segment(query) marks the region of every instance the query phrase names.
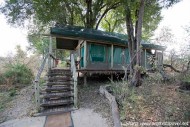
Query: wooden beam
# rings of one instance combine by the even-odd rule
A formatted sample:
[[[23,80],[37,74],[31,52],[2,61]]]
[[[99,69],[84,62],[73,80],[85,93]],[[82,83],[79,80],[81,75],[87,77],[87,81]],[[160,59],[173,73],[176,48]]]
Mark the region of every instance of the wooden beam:
[[[163,50],[162,52],[162,69],[163,67]]]
[[[83,58],[84,62],[83,60],[84,64],[84,68],[86,68],[87,64],[87,43],[88,42],[84,41],[84,60]]]
[[[145,48],[145,69],[147,69],[147,52]]]
[[[87,86],[87,75],[85,73],[84,78],[84,86]]]
[[[113,43],[111,46],[111,68],[113,68]]]
[[[50,56],[52,53],[52,37],[50,35],[49,47],[49,51],[48,64],[48,68],[51,69],[51,56]]]

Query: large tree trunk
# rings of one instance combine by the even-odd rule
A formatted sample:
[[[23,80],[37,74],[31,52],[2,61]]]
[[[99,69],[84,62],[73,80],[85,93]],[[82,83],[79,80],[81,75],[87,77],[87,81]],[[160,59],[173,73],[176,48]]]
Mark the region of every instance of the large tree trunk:
[[[137,74],[135,75],[136,79],[136,83],[138,83],[133,85],[137,86],[140,86],[141,84],[141,72],[139,66],[140,68],[141,64],[141,50],[140,46],[142,33],[142,27],[144,12],[145,0],[141,0],[139,9],[138,14],[137,27],[136,38],[137,50],[136,65],[139,67],[134,71],[138,71],[134,74]]]
[[[87,7],[86,18],[86,27],[89,28],[93,28],[92,21],[92,0],[86,0]]]
[[[141,85],[141,74],[140,70],[141,60],[141,52],[140,45],[142,33],[142,27],[144,12],[145,0],[141,0],[140,2],[139,9],[136,10],[137,14],[136,13],[137,19],[135,23],[136,24],[135,28],[135,32],[134,30],[132,21],[131,17],[131,13],[129,5],[127,5],[126,10],[126,21],[128,37],[128,46],[130,54],[130,62],[134,56],[135,57],[136,54],[136,59],[135,60],[131,62],[130,69],[130,74],[133,75],[131,82],[132,85],[137,86]],[[134,68],[134,66],[136,63],[137,68]],[[136,53],[135,52],[136,50]]]
[[[133,30],[134,32],[133,25],[131,17],[131,12],[129,7],[127,4],[126,11],[126,22],[128,37],[128,46],[130,58],[130,66],[129,64],[130,68],[130,75],[134,74],[133,73],[134,63],[133,61],[135,60],[132,61],[133,56],[134,58],[134,37]]]

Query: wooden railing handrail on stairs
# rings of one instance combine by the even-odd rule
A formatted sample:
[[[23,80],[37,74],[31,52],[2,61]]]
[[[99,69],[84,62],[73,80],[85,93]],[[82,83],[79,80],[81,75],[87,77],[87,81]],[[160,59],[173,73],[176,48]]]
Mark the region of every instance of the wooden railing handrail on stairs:
[[[40,78],[45,66],[47,59],[49,55],[49,53],[47,53],[43,59],[42,57],[42,62],[37,74],[35,78],[34,85],[35,93],[35,97],[36,109],[38,110],[40,106],[40,89],[39,82]]]
[[[78,96],[77,98],[78,94],[77,96],[78,93],[77,86],[77,75],[75,62],[73,53],[72,55],[71,53],[71,71],[74,81],[74,107],[77,108]]]

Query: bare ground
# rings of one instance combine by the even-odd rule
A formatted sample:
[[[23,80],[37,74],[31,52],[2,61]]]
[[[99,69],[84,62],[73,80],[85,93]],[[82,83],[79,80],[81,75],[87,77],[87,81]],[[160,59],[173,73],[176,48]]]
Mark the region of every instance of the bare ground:
[[[80,85],[79,90],[79,108],[82,108],[91,109],[95,112],[101,114],[102,117],[105,118],[106,118],[108,126],[111,127],[113,126],[112,116],[111,112],[111,108],[107,99],[99,94],[99,88],[101,85],[105,85],[107,83],[100,81],[101,82],[95,81],[88,81],[88,83],[86,87]]]
[[[104,84],[101,83],[89,82],[87,87],[82,87],[82,85],[79,85],[79,111],[73,113],[75,118],[80,114],[86,113],[88,117],[89,115],[94,116],[87,119],[89,121],[93,121],[94,118],[97,124],[100,118],[102,118],[102,124],[100,125],[105,125],[109,127],[113,127],[111,114],[110,107],[107,100],[99,94],[99,86]],[[31,116],[35,110],[34,100],[34,95],[33,97],[34,92],[31,85],[20,90],[14,98],[10,102],[6,104],[6,108],[1,112],[0,113],[1,118],[1,122],[17,119],[23,120],[27,118],[31,118]],[[105,119],[105,124],[104,122]]]
[[[26,117],[30,117],[32,113],[35,109],[34,110],[35,106],[33,100],[32,102],[33,96],[33,92],[34,92],[32,88],[32,86],[28,86],[23,88],[18,92],[16,93],[18,94],[14,97],[13,98],[11,102],[10,100],[10,102],[6,104],[6,108],[4,108],[3,112],[1,112],[1,119],[2,123],[4,121],[15,119],[18,119]]]

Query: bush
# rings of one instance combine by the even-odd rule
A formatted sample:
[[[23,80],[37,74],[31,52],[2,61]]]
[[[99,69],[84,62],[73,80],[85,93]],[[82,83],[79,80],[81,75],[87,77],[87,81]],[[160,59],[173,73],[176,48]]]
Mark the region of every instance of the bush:
[[[3,74],[0,74],[0,85],[5,84],[5,79]]]
[[[9,91],[9,96],[12,97],[16,95],[16,90],[17,89],[13,88]]]
[[[31,70],[24,64],[16,63],[18,64],[11,64],[7,65],[7,69],[4,74],[3,74],[7,84],[11,85],[16,84],[30,84],[33,78],[33,74]]]

